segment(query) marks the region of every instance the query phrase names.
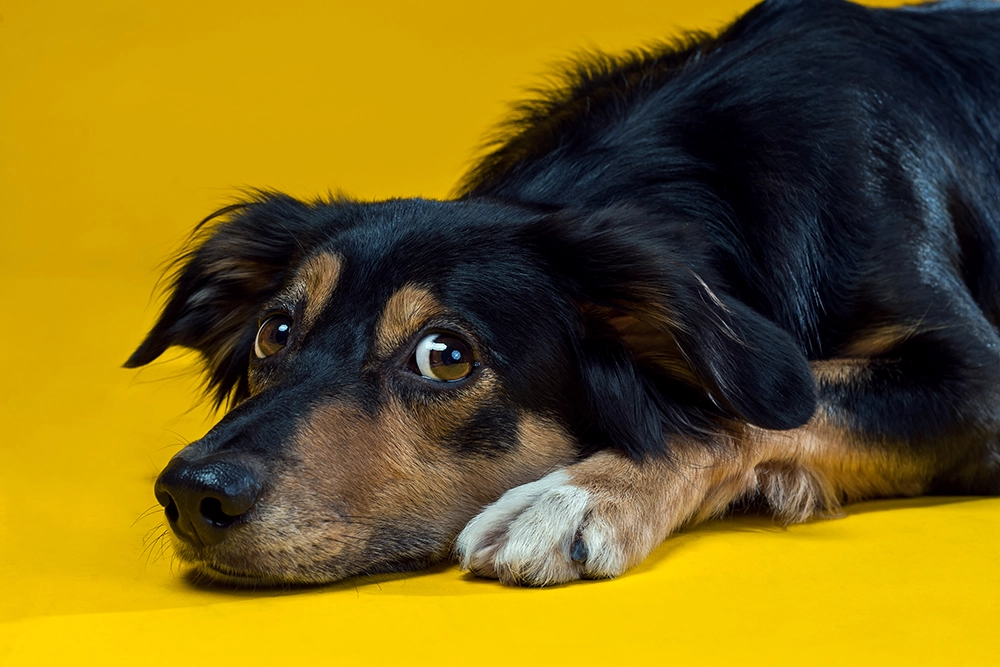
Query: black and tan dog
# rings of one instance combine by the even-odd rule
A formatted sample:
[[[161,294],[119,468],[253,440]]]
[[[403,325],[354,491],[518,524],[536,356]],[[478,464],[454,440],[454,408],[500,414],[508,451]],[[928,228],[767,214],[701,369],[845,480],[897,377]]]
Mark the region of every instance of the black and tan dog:
[[[174,344],[202,352],[216,398],[236,406],[211,432],[174,457],[155,484],[182,557],[210,576],[241,583],[326,582],[361,573],[419,568],[453,554],[472,572],[508,582],[540,585],[623,573],[680,526],[722,513],[735,502],[761,501],[786,523],[834,513],[844,501],[927,493],[994,494],[1000,491],[1000,15],[996,4],[943,4],[889,11],[819,0],[766,2],[719,35],[617,58],[598,56],[577,65],[565,86],[522,106],[491,153],[468,175],[455,201],[306,202],[264,193],[213,215],[180,262],[169,303],[127,366],[145,365]]]

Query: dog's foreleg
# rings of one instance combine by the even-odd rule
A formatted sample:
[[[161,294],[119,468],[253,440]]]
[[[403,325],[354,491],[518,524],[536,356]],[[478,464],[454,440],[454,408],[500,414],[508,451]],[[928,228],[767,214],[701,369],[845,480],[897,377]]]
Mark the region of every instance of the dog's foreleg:
[[[613,578],[643,560],[666,536],[687,522],[702,520],[721,511],[755,484],[755,475],[744,454],[720,449],[698,450],[670,458],[651,458],[639,463],[617,452],[603,451],[534,482],[512,489],[474,518],[459,535],[455,549],[463,569],[510,584],[549,585],[584,578]]]

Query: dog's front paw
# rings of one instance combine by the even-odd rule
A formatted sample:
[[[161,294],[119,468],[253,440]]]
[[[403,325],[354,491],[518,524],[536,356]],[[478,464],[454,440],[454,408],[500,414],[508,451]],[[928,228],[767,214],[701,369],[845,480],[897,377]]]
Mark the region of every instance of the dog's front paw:
[[[556,584],[583,578],[605,578],[619,575],[631,564],[627,554],[633,547],[646,548],[623,540],[621,528],[615,521],[620,512],[611,512],[603,495],[573,483],[571,468],[553,472],[540,480],[511,489],[471,521],[457,538],[455,549],[462,568],[480,576],[500,579],[503,583],[542,586]]]

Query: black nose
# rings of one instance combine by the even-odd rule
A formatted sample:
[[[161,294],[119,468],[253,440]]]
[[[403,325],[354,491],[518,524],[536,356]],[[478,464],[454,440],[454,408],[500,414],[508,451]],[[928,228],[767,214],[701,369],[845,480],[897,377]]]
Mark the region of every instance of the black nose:
[[[237,523],[255,504],[262,487],[256,475],[250,470],[236,463],[225,460],[214,460],[191,462],[174,458],[161,473],[154,486],[155,498],[165,509],[165,514],[174,532],[182,539],[197,546],[218,544],[224,537],[228,528]]]

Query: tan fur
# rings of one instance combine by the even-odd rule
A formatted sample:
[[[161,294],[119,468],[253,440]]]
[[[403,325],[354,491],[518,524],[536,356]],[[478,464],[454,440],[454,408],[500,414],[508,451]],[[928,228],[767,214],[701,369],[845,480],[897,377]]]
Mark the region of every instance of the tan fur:
[[[324,252],[312,257],[296,272],[295,283],[301,285],[305,296],[305,307],[302,317],[305,327],[311,327],[330,299],[337,286],[343,266],[343,261],[340,256],[332,253]]]
[[[804,427],[785,432],[748,428],[746,437],[753,455],[761,460],[754,467],[756,487],[764,496],[778,518],[786,522],[802,521],[816,515],[837,515],[841,504],[869,498],[911,496],[922,493],[931,479],[933,468],[932,461],[899,455],[877,442],[867,442],[839,425],[828,415],[820,414]]]
[[[472,384],[460,391],[452,392],[435,400],[411,406],[408,419],[420,421],[426,436],[440,441],[448,438],[458,427],[469,423],[477,411],[487,406],[491,398],[497,394],[498,382],[495,374],[490,368],[485,368]]]
[[[698,382],[675,339],[670,331],[650,324],[631,315],[607,312],[602,319],[608,322],[627,345],[637,360],[659,368],[675,378],[697,387]]]
[[[763,498],[779,520],[788,523],[804,521],[816,515],[836,516],[842,503],[870,498],[918,495],[925,490],[934,469],[931,461],[898,455],[876,442],[866,442],[837,421],[837,416],[821,410],[806,426],[787,431],[771,431],[745,425],[713,449],[701,441],[673,442],[674,460],[652,459],[640,464],[616,452],[602,452],[568,468],[572,484],[587,491],[591,497],[591,516],[599,516],[616,529],[619,544],[626,546],[625,569],[639,562],[665,537],[685,524],[697,523],[722,513],[736,501],[749,496]],[[838,369],[830,361],[820,365],[819,372],[828,383],[838,378],[851,383],[863,372],[863,364],[851,360]]]
[[[864,381],[871,373],[872,362],[867,359],[857,358],[842,359],[812,362],[811,366],[814,378],[819,386],[849,385],[854,386]]]
[[[384,309],[376,329],[374,348],[376,358],[381,360],[387,357],[421,328],[433,317],[443,314],[444,309],[429,290],[409,283],[391,296]]]
[[[330,405],[316,409],[300,423],[285,472],[273,484],[273,491],[259,503],[260,511],[253,524],[215,549],[214,560],[232,571],[253,572],[255,580],[313,582],[326,581],[377,568],[388,555],[407,556],[400,552],[399,540],[437,539],[440,547],[426,559],[435,561],[448,555],[452,538],[481,507],[497,499],[506,489],[533,480],[570,460],[574,450],[572,439],[556,425],[538,417],[522,416],[519,425],[519,445],[510,453],[461,458],[441,441],[442,431],[464,425],[476,410],[472,406],[494,396],[486,389],[459,398],[453,413],[450,401],[415,411],[394,401],[372,418],[353,405]],[[451,422],[447,427],[441,422],[444,414]],[[252,563],[244,562],[247,553],[253,554]]]
[[[300,338],[313,327],[317,319],[329,301],[337,286],[343,266],[343,261],[339,255],[333,253],[321,252],[308,259],[296,272],[294,277],[276,300],[277,303],[296,304],[300,302],[304,304],[297,318],[296,325],[296,336]],[[251,367],[248,373],[248,386],[251,396],[259,393],[268,382],[268,375]],[[227,354],[231,352],[238,339],[234,338],[220,349]]]
[[[933,330],[940,327],[930,326],[923,322],[914,322],[907,324],[894,324],[876,327],[857,335],[846,347],[843,351],[844,356],[855,357],[873,357],[885,354],[917,335]]]
[[[590,560],[600,559],[599,565],[572,562],[564,557],[543,555],[535,563],[522,557],[515,562],[505,562],[493,554],[504,554],[505,533],[494,529],[493,537],[474,545],[463,557],[465,565],[477,573],[512,583],[543,585],[584,577],[616,576],[645,559],[651,550],[677,529],[724,513],[737,499],[761,495],[782,522],[800,522],[817,515],[837,514],[841,502],[855,499],[920,494],[929,478],[930,468],[865,446],[852,447],[850,436],[821,419],[787,433],[748,428],[738,440],[711,450],[701,442],[675,443],[675,459],[655,458],[639,463],[620,453],[606,450],[568,467],[568,487],[557,487],[541,500],[550,503],[555,494],[564,494],[572,487],[586,492],[586,511],[580,524],[563,537],[562,549],[570,549],[574,535],[601,542],[587,544]]]

